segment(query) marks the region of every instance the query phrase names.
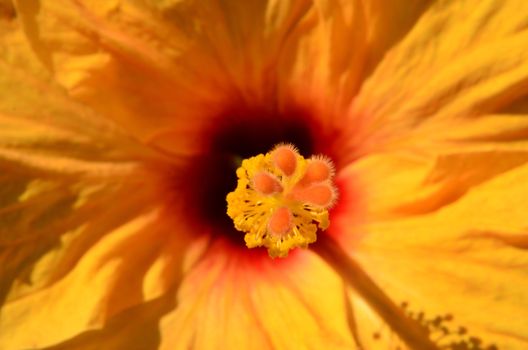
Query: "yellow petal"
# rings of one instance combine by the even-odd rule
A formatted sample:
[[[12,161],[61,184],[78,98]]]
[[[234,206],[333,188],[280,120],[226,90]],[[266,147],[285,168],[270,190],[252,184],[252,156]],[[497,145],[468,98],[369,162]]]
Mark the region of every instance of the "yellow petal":
[[[0,24],[4,21],[9,21],[15,18],[15,11],[14,6],[12,0],[0,0]]]
[[[522,142],[501,143],[467,141],[455,143],[440,143],[425,149],[402,149],[397,151],[366,156],[341,172],[340,177],[346,182],[347,177],[354,181],[358,181],[363,189],[361,194],[364,207],[365,220],[379,221],[394,217],[402,217],[430,213],[449,205],[465,195],[475,188],[498,175],[528,163],[528,145]]]
[[[46,347],[47,350],[88,350],[111,349],[156,349],[159,343],[159,339],[158,320],[173,307],[173,294],[168,293],[164,296],[121,312],[110,320],[101,330],[93,330],[82,334],[72,339],[61,343],[55,346]]]
[[[105,187],[100,178],[113,174],[122,179],[136,171],[141,152],[133,156],[132,150],[138,149],[114,127],[105,122],[89,111],[71,102],[54,86],[47,82],[15,29],[3,38],[0,54],[0,89],[2,97],[0,101],[0,165],[2,172],[0,179],[2,189],[0,203],[1,243],[10,246],[3,255],[5,276],[8,281],[12,273],[16,274],[18,266],[31,265],[36,258],[51,248],[60,235],[76,228],[86,219],[82,216],[89,210],[85,204],[89,199],[97,197]],[[108,192],[115,192],[121,185],[111,182],[106,185]],[[25,243],[38,241],[42,244],[30,244],[20,249],[15,248]],[[2,294],[8,293],[9,289],[7,285],[2,290]],[[118,152],[116,145],[124,147]]]
[[[364,76],[371,72],[371,71],[383,57],[383,55],[409,31],[419,18],[433,2],[432,0],[414,0],[406,1],[404,6],[397,2],[389,2],[381,0],[374,0],[363,3],[366,18],[368,49],[368,55],[365,69]]]
[[[436,139],[445,137],[465,119],[500,110],[523,96],[528,79],[528,51],[525,44],[528,39],[528,32],[522,28],[528,8],[526,3],[517,1],[469,1],[440,2],[431,6],[399,45],[389,52],[364,85],[353,106],[353,113],[366,119],[365,136],[375,142],[381,138],[404,139],[410,134]],[[382,143],[373,147],[388,147]]]
[[[192,121],[200,122],[204,112],[214,109],[217,98],[225,96],[218,92],[230,90],[214,85],[225,80],[217,64],[209,62],[212,56],[203,54],[208,48],[198,48],[185,32],[185,28],[175,26],[172,21],[163,20],[156,7],[123,1],[41,1],[37,8],[32,1],[17,1],[17,8],[29,41],[40,59],[54,75],[55,79],[75,98],[89,105],[106,117],[112,119],[141,140],[150,141],[160,133],[172,130],[190,132],[197,126],[185,125]],[[172,143],[182,142],[172,147],[184,154],[192,137],[178,138],[173,137]],[[203,67],[210,67],[205,73]]]
[[[162,349],[188,348],[199,349],[210,349],[221,345],[226,348],[279,348],[283,349],[312,348],[329,348],[344,349],[353,347],[353,341],[350,336],[344,309],[344,291],[340,279],[319,259],[307,251],[293,252],[288,259],[280,261],[270,259],[261,252],[251,253],[235,250],[225,242],[217,241],[200,264],[195,267],[184,280],[178,295],[178,307],[163,319],[161,325]]]
[[[107,324],[109,318],[127,308],[156,298],[173,288],[182,275],[184,263],[190,264],[194,258],[186,256],[193,230],[174,217],[174,207],[160,213],[153,210],[152,194],[136,185],[133,191],[125,181],[118,189],[104,188],[95,192],[78,208],[72,212],[59,211],[55,206],[45,213],[50,219],[50,223],[38,221],[42,227],[17,235],[20,228],[10,224],[12,238],[1,232],[0,253],[1,291],[10,292],[7,301],[0,310],[1,324],[0,345],[10,348],[25,348],[33,345],[43,346],[65,341],[89,330],[100,328]],[[40,214],[40,208],[30,202],[18,215],[23,221]],[[24,317],[31,309],[40,309],[42,313],[32,312],[32,317]],[[27,330],[32,330],[32,337],[27,337]]]
[[[315,1],[313,5],[305,8],[304,13],[298,19],[291,33],[285,36],[284,51],[280,56],[280,70],[283,92],[281,98],[291,98],[286,91],[299,89],[300,98],[306,99],[307,94],[332,101],[327,109],[337,109],[348,103],[357,90],[363,71],[364,62],[366,58],[367,40],[367,26],[363,7],[360,1]]]
[[[213,1],[172,1],[156,2],[43,0],[35,7],[32,1],[18,0],[17,7],[27,35],[37,55],[54,74],[55,79],[74,97],[88,104],[105,116],[111,118],[142,140],[179,154],[197,153],[202,146],[195,135],[232,105],[269,105],[269,100],[276,100],[277,81],[283,74],[277,72],[278,56],[285,44],[285,38],[310,7],[308,1],[265,1],[249,2],[229,1],[219,4]],[[340,59],[347,61],[345,52]]]
[[[38,291],[13,300],[4,305],[1,310],[0,333],[0,343],[2,347],[16,349],[48,346],[74,336],[83,331],[99,327],[111,316],[117,312],[143,301],[142,281],[147,268],[158,258],[157,254],[161,246],[160,239],[167,233],[154,226],[159,213],[155,211],[143,215],[108,233],[78,259],[72,270],[57,282]]]
[[[326,108],[337,108],[349,103],[352,97],[356,94],[360,84],[390,47],[406,33],[431,1],[408,1],[404,7],[400,4],[381,1],[338,1],[315,1],[299,18],[293,31],[286,36],[285,51],[280,55],[281,63],[281,74],[285,83],[285,88],[300,88],[301,100],[309,92],[320,98],[327,98],[331,102],[326,101]],[[343,116],[343,110],[335,111],[339,116]]]
[[[159,158],[127,136],[117,127],[86,107],[74,102],[57,86],[46,79],[46,74],[32,57],[15,30],[3,38],[0,54],[0,151],[0,222],[0,348],[22,348],[41,347],[61,342],[86,330],[99,327],[111,316],[130,306],[158,297],[172,287],[180,275],[174,272],[183,262],[181,246],[187,240],[174,223],[157,223],[155,214],[147,215],[159,201],[159,178],[152,169],[160,170]],[[178,232],[178,237],[167,233]]]
[[[511,317],[523,313],[528,307],[524,291],[528,288],[528,276],[526,272],[528,257],[526,250],[528,220],[524,209],[528,191],[526,184],[528,177],[528,167],[525,163],[509,169],[504,169],[486,182],[478,182],[463,196],[432,212],[404,218],[393,218],[364,225],[364,235],[358,239],[352,250],[355,256],[367,271],[396,302],[407,302],[411,311],[424,313],[427,318],[433,318],[439,315],[452,314],[454,330],[461,326],[467,329],[469,335],[482,339],[484,346],[493,344],[502,349],[521,349],[526,347],[528,328],[522,317]],[[440,344],[460,337],[441,339]],[[477,169],[477,174],[484,171]]]
[[[360,349],[379,350],[407,349],[406,344],[398,338],[398,337],[375,311],[359,296],[353,290],[349,290],[347,296],[348,298],[350,318],[354,320],[356,341]]]

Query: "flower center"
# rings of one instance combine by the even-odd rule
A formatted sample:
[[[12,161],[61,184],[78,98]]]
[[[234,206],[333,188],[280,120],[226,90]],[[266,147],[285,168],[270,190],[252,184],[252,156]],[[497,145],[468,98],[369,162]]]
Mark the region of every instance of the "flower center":
[[[244,160],[236,172],[238,179],[237,188],[227,195],[227,213],[234,223],[236,229],[246,233],[244,239],[248,248],[264,246],[271,257],[285,257],[292,248],[304,247],[316,241],[318,228],[324,230],[329,226],[328,210],[336,201],[337,191],[333,183],[334,169],[332,162],[324,156],[314,156],[308,159],[303,158],[294,146],[287,144],[280,144],[265,155],[260,154]]]
[[[241,165],[242,159],[266,152],[275,145],[281,142],[289,142],[298,146],[301,154],[306,156],[317,150],[327,153],[332,151],[326,147],[329,143],[324,135],[318,133],[322,130],[310,109],[304,108],[289,108],[280,112],[257,106],[253,108],[241,106],[229,107],[213,118],[211,122],[203,125],[196,137],[199,142],[200,151],[185,159],[185,166],[169,175],[167,183],[169,187],[167,193],[174,197],[173,203],[183,203],[186,211],[186,219],[192,226],[197,235],[211,235],[216,239],[227,239],[233,246],[253,256],[267,256],[256,250],[248,251],[243,240],[243,236],[235,228],[231,219],[226,213],[226,195],[236,187],[237,183],[236,169]],[[265,187],[266,177],[254,180],[261,181],[260,186]]]

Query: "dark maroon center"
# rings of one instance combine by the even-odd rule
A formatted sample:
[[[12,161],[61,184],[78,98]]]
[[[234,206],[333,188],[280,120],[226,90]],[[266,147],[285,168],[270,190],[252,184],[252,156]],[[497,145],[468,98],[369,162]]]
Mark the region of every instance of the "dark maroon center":
[[[201,135],[207,144],[206,150],[203,154],[192,159],[185,175],[190,190],[183,189],[183,193],[187,195],[187,200],[195,218],[213,227],[215,232],[226,233],[237,242],[243,244],[243,233],[235,231],[232,221],[226,214],[226,195],[235,189],[237,181],[236,172],[241,160],[259,154],[264,154],[271,150],[275,145],[283,142],[295,145],[303,156],[309,156],[316,151],[314,120],[309,113],[299,110],[284,114],[259,110],[231,110],[214,120],[207,130]]]

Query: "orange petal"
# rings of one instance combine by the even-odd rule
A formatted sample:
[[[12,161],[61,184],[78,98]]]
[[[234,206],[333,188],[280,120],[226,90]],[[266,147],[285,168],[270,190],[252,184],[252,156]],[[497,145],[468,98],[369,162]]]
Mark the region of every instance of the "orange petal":
[[[288,259],[273,260],[264,254],[234,250],[226,242],[218,242],[207,254],[205,259],[191,271],[182,284],[178,296],[178,307],[161,321],[161,349],[189,348],[203,350],[222,344],[224,348],[236,349],[255,348],[259,349],[270,348],[295,349],[300,347],[317,348],[355,348],[347,324],[341,281],[327,265],[308,251],[291,252]]]

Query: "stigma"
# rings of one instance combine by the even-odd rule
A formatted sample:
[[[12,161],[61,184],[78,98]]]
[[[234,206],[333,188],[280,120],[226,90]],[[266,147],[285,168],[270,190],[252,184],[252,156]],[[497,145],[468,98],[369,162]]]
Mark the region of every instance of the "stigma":
[[[313,156],[307,159],[300,155],[296,148],[289,144],[279,144],[266,154],[262,154],[243,160],[237,171],[238,182],[235,190],[227,195],[227,214],[233,221],[236,229],[245,233],[244,240],[248,248],[265,247],[271,257],[286,257],[291,249],[300,247],[304,248],[317,240],[317,230],[326,230],[329,225],[329,210],[337,201],[337,190],[333,183],[334,167],[330,159],[323,156]]]

